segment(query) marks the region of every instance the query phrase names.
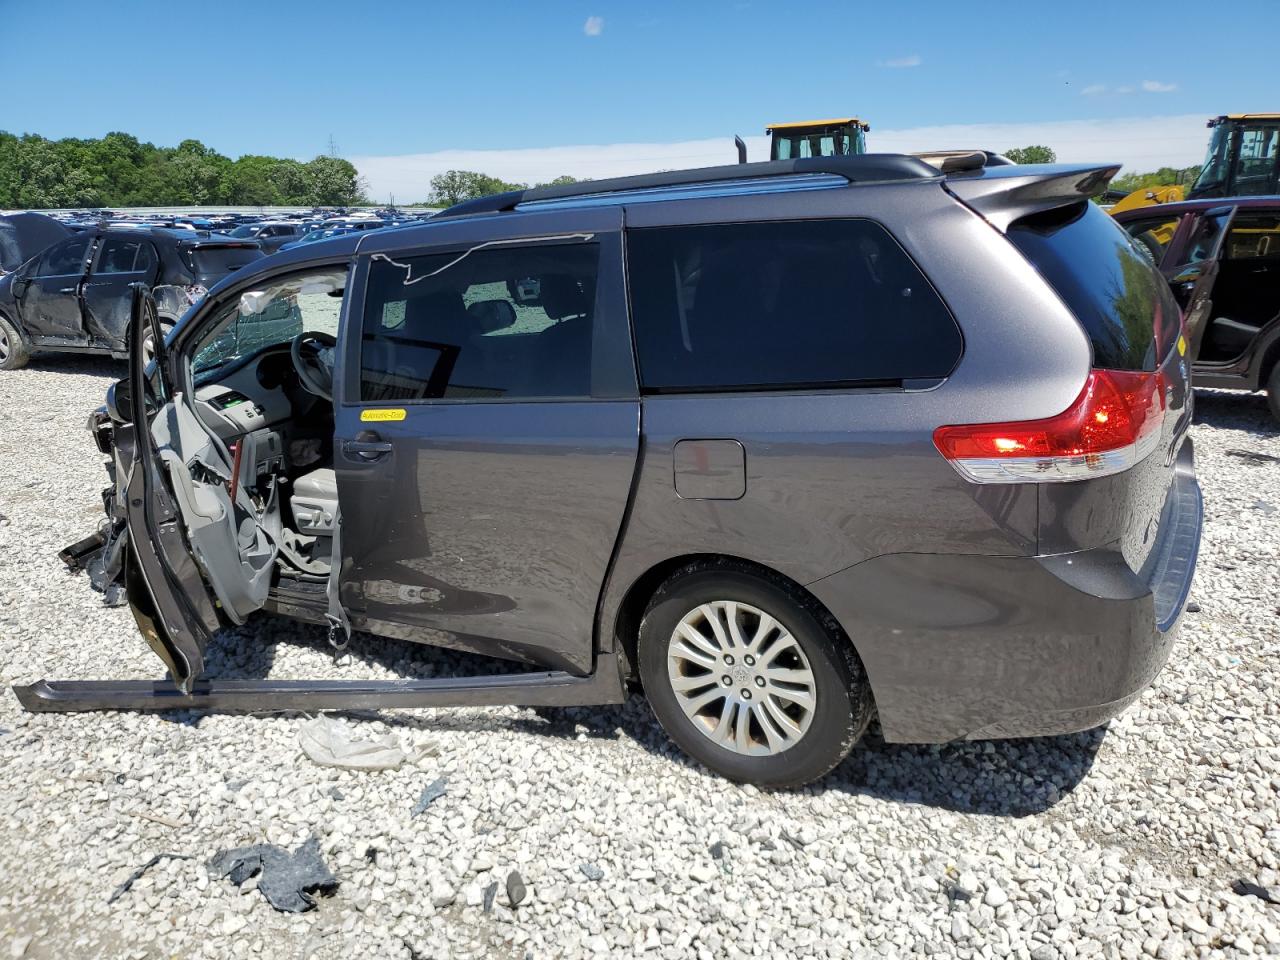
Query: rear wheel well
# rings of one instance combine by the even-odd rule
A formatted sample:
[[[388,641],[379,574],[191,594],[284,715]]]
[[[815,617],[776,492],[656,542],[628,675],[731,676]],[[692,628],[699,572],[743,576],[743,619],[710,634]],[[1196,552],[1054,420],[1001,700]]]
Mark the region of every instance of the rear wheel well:
[[[860,660],[856,648],[848,634],[825,606],[800,583],[763,564],[726,554],[690,554],[670,558],[649,569],[632,584],[623,599],[614,621],[614,640],[626,657],[626,667],[630,681],[638,683],[637,646],[640,623],[655,593],[676,572],[689,567],[712,569],[729,569],[750,573],[762,579],[782,586],[812,606],[826,628]]]

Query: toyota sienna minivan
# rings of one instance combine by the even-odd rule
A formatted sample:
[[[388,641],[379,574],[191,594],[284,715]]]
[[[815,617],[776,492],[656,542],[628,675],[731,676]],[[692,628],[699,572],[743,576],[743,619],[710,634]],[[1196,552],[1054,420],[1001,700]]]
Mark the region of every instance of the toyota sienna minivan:
[[[662,726],[687,753],[724,776],[771,786],[801,785],[834,768],[877,715],[888,742],[1053,735],[1103,724],[1149,685],[1168,656],[1195,567],[1202,511],[1188,430],[1192,403],[1180,313],[1159,273],[1090,197],[1115,173],[1115,166],[985,166],[981,153],[938,166],[900,155],[800,159],[534,189],[465,203],[419,226],[326,240],[260,260],[217,286],[176,328],[149,370],[139,356],[91,425],[114,478],[105,533],[76,552],[102,584],[122,583],[144,636],[169,669],[171,683],[40,683],[18,689],[31,710],[168,707],[240,709],[620,702],[629,683],[641,686]],[[375,684],[201,679],[210,633],[262,610],[324,625],[339,648],[351,631],[451,647],[532,665],[492,676]],[[140,345],[156,321],[145,291],[136,293],[132,338]]]

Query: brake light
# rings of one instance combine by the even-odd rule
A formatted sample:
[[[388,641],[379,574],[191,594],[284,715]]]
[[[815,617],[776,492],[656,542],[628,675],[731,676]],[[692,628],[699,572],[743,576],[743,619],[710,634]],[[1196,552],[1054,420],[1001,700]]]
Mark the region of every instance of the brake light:
[[[1061,482],[1109,475],[1128,469],[1149,455],[1159,443],[1164,411],[1164,385],[1161,373],[1092,370],[1075,402],[1063,413],[1041,420],[939,427],[934,433],[935,446],[964,478],[976,483]]]

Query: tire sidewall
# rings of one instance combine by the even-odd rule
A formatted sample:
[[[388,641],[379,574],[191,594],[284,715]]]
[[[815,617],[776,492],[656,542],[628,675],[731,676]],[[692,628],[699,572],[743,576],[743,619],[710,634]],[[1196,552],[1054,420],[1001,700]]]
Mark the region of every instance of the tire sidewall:
[[[0,362],[0,370],[14,370],[25,366],[29,358],[29,348],[21,329],[5,313],[0,313],[0,325],[8,336],[10,343],[9,357]]]
[[[746,573],[714,569],[685,575],[659,589],[644,617],[639,630],[638,662],[647,698],[665,731],[686,753],[727,778],[775,787],[801,785],[825,774],[843,758],[866,726],[866,706],[856,685],[865,681],[823,625],[818,611],[781,587]],[[809,728],[798,744],[776,755],[764,757],[744,756],[716,745],[688,720],[668,682],[667,657],[669,640],[678,622],[699,604],[720,600],[736,600],[764,610],[787,627],[802,649],[815,678],[817,706]]]
[[[1267,402],[1271,413],[1275,420],[1280,421],[1280,359],[1272,367],[1268,375],[1266,383]]]

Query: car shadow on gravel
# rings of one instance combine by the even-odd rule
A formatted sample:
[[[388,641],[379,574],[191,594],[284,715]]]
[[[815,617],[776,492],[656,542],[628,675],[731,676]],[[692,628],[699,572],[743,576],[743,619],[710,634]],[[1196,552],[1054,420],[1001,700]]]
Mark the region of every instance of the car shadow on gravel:
[[[979,815],[1018,817],[1044,812],[1069,794],[1087,775],[1105,735],[1105,727],[1066,736],[927,745],[885,743],[876,722],[841,765],[825,778],[794,793],[814,794],[832,791]],[[207,679],[248,679],[268,677],[283,647],[292,660],[299,654],[324,668],[324,675],[341,679],[344,672],[352,679],[388,673],[410,679],[507,673],[538,669],[487,657],[356,633],[353,637],[346,666],[333,671],[326,660],[332,655],[324,629],[259,614],[243,627],[219,632],[206,652]],[[339,711],[353,721],[377,721],[395,727],[424,731],[506,731],[528,736],[564,740],[626,740],[663,760],[709,777],[716,776],[680,752],[665,735],[641,695],[635,693],[624,704],[594,707],[537,708],[503,713],[449,710],[419,711]],[[184,710],[161,715],[172,721],[197,726],[202,715]]]
[[[1250,393],[1239,391],[1196,389],[1193,422],[1223,429],[1239,429],[1265,437],[1273,437],[1280,433],[1280,425],[1271,414],[1266,395],[1262,393]]]
[[[85,355],[64,353],[50,353],[31,356],[25,369],[35,371],[98,376],[109,376],[119,379],[128,375],[127,363],[122,360],[115,360],[106,356]],[[14,375],[21,375],[21,371],[16,371]]]

